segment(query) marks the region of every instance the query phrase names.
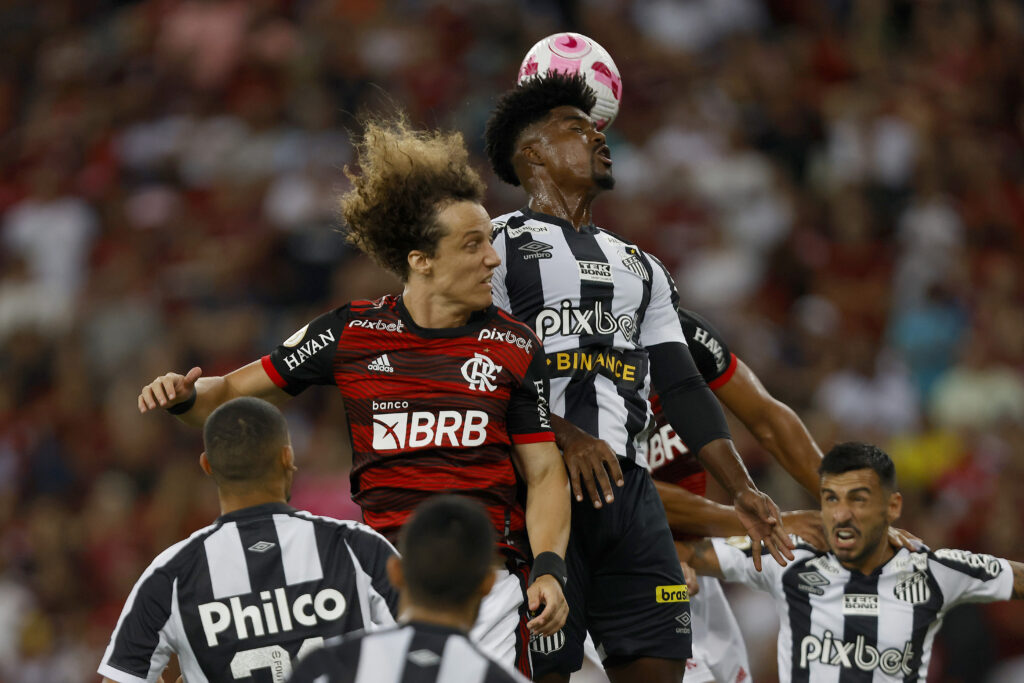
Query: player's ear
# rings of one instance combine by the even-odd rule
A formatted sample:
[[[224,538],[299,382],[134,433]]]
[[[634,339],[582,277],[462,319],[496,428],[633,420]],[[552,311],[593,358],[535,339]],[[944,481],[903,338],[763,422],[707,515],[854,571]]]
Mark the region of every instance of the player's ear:
[[[429,276],[432,271],[432,259],[427,253],[420,250],[412,250],[407,255],[407,262],[411,273],[416,273],[422,276]]]
[[[887,517],[890,524],[894,523],[900,517],[902,510],[902,495],[898,492],[892,492],[889,497],[889,501],[887,513]]]
[[[283,446],[280,455],[281,463],[285,471],[297,471],[297,467],[294,463],[294,452],[290,443]]]
[[[201,468],[207,476],[212,476],[212,469],[206,454],[204,450],[201,454],[199,458],[199,463]]]
[[[398,555],[393,555],[386,561],[386,570],[390,583],[400,592],[404,592],[405,586],[404,574],[400,559]]]

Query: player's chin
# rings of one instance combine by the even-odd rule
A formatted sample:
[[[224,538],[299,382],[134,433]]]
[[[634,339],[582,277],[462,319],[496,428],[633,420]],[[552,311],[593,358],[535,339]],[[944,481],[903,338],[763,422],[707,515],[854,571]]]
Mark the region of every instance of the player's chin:
[[[598,188],[605,190],[612,190],[615,185],[615,179],[611,172],[610,168],[609,170],[599,170],[594,173],[593,179]]]

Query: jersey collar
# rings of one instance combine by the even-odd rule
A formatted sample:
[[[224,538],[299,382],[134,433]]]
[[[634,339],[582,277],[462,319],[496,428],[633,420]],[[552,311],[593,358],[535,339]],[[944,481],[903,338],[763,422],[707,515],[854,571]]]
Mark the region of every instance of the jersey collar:
[[[528,218],[551,224],[557,225],[574,233],[589,234],[596,234],[598,229],[594,224],[590,223],[581,225],[578,231],[574,227],[571,222],[565,219],[534,211],[527,206],[519,210]]]
[[[455,338],[478,333],[496,314],[496,307],[492,304],[484,309],[472,313],[469,320],[465,325],[454,328],[425,328],[417,325],[405,306],[403,297],[399,296],[396,302],[396,309],[400,317],[413,333],[420,337],[429,339],[438,338]]]
[[[246,518],[262,516],[267,516],[275,514],[291,514],[297,510],[286,503],[278,502],[271,502],[239,509],[220,516],[217,521],[219,523],[224,523]]]

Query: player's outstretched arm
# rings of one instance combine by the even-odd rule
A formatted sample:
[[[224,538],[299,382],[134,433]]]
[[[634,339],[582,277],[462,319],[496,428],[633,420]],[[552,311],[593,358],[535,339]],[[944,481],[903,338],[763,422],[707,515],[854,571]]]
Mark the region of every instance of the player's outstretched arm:
[[[677,541],[676,545],[681,561],[686,563],[699,575],[710,576],[721,579],[725,578],[722,571],[718,556],[710,539],[703,539],[696,541]]]
[[[198,367],[194,367],[185,375],[172,372],[158,377],[142,389],[138,398],[138,407],[141,414],[159,408],[169,409],[177,406],[179,410],[192,403],[184,412],[175,414],[182,422],[195,426],[201,426],[212,412],[226,401],[243,396],[253,396],[279,405],[291,396],[276,386],[258,360],[220,377],[201,377],[203,371]]]
[[[816,500],[820,494],[818,467],[822,458],[822,453],[797,414],[788,406],[771,396],[754,372],[743,361],[737,360],[737,366],[734,374],[727,382],[713,390],[719,400],[735,414],[758,440],[775,458]]]
[[[1009,561],[1013,575],[1013,589],[1011,595],[1011,599],[1018,600],[1024,599],[1024,563],[1013,561]]]
[[[530,542],[535,558],[544,553],[553,553],[564,561],[568,541],[571,516],[568,481],[562,459],[555,444],[550,441],[527,444],[517,444],[513,451],[516,464],[526,484],[527,498],[525,514]],[[543,635],[552,635],[563,626],[568,615],[568,608],[560,581],[552,575],[542,574],[535,579],[528,589],[527,594],[530,610],[538,610],[543,603],[544,610],[527,624],[531,631]]]

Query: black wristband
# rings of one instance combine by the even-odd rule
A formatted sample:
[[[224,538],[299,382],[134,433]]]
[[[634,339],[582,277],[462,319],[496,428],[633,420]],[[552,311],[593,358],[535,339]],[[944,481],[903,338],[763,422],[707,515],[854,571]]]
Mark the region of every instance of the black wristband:
[[[558,581],[564,592],[567,581],[567,569],[565,560],[554,552],[548,551],[537,555],[534,559],[529,579],[531,586],[535,580],[541,576],[546,575],[551,575]]]
[[[173,415],[180,415],[189,411],[194,405],[197,399],[197,390],[193,385],[191,396],[186,400],[166,408],[167,412]]]

